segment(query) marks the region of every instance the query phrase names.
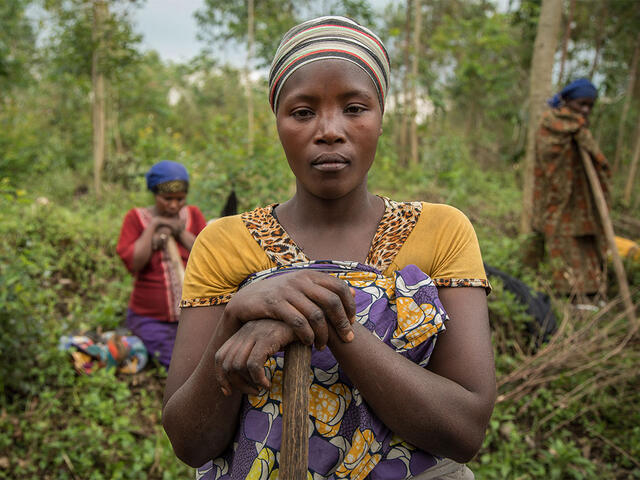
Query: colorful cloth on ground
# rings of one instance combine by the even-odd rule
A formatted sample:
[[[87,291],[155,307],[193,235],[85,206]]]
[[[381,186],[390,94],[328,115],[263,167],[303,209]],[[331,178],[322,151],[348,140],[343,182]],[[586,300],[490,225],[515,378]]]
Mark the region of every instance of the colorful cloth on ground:
[[[437,464],[438,458],[405,442],[391,432],[373,412],[327,348],[321,351],[312,350],[309,418],[310,436],[309,479],[317,480],[330,478],[355,480],[408,479]],[[418,365],[426,367],[435,344],[438,333],[444,330],[447,316],[439,299],[435,282],[412,264],[386,277],[372,267],[352,262],[317,261],[293,264],[287,267],[279,267],[252,275],[245,284],[303,269],[323,271],[342,279],[355,289],[356,320],[390,348]],[[281,416],[283,354],[279,353],[268,360],[265,368],[272,385],[270,389],[243,398],[238,431],[232,447],[223,455],[198,469],[197,479],[277,479],[282,427]]]
[[[385,211],[376,231],[365,263],[388,276],[410,264],[416,265],[431,277],[437,286],[458,287],[468,286],[490,288],[485,274],[477,238],[470,222],[462,212],[450,206],[423,202],[396,202],[384,197]],[[287,233],[272,213],[276,205],[268,205],[240,215],[221,218],[208,225],[198,237],[194,245],[185,274],[181,307],[191,307],[226,304],[243,280],[253,273],[271,268],[310,260]]]
[[[390,67],[388,54],[380,38],[370,30],[345,17],[337,16],[324,16],[307,21],[290,29],[283,37],[272,62],[269,74],[269,99],[273,112],[277,111],[280,91],[287,80],[296,70],[311,62],[327,59],[338,59],[350,62],[364,71],[371,79],[376,89],[381,109],[384,113],[384,105],[389,83]]]
[[[166,251],[160,250],[153,252],[149,261],[145,267],[135,275],[134,286],[129,303],[129,308],[138,315],[153,318],[160,321],[172,322],[178,319],[182,285]],[[152,219],[152,211],[148,208],[136,208],[131,210],[126,214],[122,227],[117,247],[117,253],[122,259],[128,270],[132,272],[134,248],[135,243]],[[180,210],[179,215],[185,223],[185,229],[196,235],[205,227],[206,221],[200,210],[195,206],[186,206]],[[185,265],[190,252],[179,244],[178,248]]]
[[[187,170],[183,165],[177,162],[167,160],[163,160],[153,165],[145,175],[148,190],[154,191],[154,190],[157,185],[169,182],[176,181],[185,182],[188,186],[189,178]]]
[[[59,349],[69,352],[73,360],[74,367],[79,373],[90,374],[101,368],[115,368],[118,373],[133,374],[138,372],[146,366],[148,358],[147,351],[143,343],[137,336],[124,335],[111,331],[100,334],[88,335],[78,335],[62,336],[59,341]]]
[[[543,234],[553,263],[562,265],[554,272],[555,286],[561,292],[589,293],[598,291],[604,279],[602,274],[606,244],[587,177],[582,162],[580,148],[587,152],[591,158],[606,197],[609,198],[609,165],[586,126],[584,117],[571,111],[567,106],[557,109],[550,109],[544,113],[536,139],[536,160],[534,174],[534,197],[533,230]],[[575,251],[567,249],[577,241],[565,237],[580,237],[593,236],[593,241],[580,242],[583,248]],[[589,258],[588,262],[580,262],[585,255]],[[567,265],[573,265],[570,271]]]
[[[130,309],[127,310],[126,326],[131,332],[142,340],[150,356],[155,359],[166,368],[169,367],[178,327],[178,322],[168,322],[160,321],[151,317],[146,317],[137,315]]]

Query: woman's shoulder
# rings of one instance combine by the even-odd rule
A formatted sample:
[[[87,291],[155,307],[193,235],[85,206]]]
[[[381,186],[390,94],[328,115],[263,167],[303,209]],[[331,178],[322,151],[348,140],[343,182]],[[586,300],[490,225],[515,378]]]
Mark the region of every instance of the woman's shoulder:
[[[124,217],[124,224],[132,224],[143,225],[152,218],[152,214],[149,207],[133,207],[127,211]]]
[[[233,237],[242,236],[246,231],[240,215],[232,215],[211,220],[202,231],[199,235],[205,238],[219,241],[225,239],[233,239]]]
[[[271,207],[259,207],[251,211],[235,215],[227,216],[218,218],[209,222],[199,235],[200,241],[216,249],[252,252],[255,255],[260,248],[255,236],[254,230],[264,230],[271,211]]]
[[[422,219],[428,222],[445,223],[452,222],[450,221],[465,223],[469,222],[467,215],[459,209],[451,205],[439,203],[422,202],[422,212],[421,219]]]

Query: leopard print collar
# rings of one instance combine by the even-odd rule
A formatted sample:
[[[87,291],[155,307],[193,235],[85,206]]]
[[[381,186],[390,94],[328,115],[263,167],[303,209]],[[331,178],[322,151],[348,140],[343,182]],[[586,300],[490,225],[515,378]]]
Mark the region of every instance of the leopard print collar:
[[[381,196],[385,204],[385,211],[381,219],[371,244],[369,252],[365,263],[381,271],[385,270],[389,266],[415,226],[422,211],[422,202],[396,202]],[[252,211],[243,213],[241,217],[245,226],[270,259],[278,266],[288,265],[298,262],[306,262],[311,261],[295,243],[275,217],[272,210],[279,204],[272,204],[265,207],[259,207]]]

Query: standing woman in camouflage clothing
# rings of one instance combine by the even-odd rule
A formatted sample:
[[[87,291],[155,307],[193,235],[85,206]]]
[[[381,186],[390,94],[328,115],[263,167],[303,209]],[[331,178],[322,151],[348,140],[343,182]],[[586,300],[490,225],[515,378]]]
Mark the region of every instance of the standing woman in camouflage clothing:
[[[609,184],[610,172],[608,163],[588,129],[588,119],[597,97],[597,90],[589,80],[583,78],[569,84],[548,102],[551,108],[544,113],[536,138],[536,151],[533,229],[542,245],[546,247],[552,265],[554,287],[559,293],[579,296],[603,294],[605,289],[606,242],[581,157],[581,150],[585,151],[591,158],[606,197],[609,204]]]

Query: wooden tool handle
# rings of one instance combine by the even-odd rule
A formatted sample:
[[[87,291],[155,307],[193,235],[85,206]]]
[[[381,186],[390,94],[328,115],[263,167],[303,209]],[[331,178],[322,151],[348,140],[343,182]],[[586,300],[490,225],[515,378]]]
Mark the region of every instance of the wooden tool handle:
[[[601,185],[590,156],[584,149],[580,148],[580,152],[585,169],[604,231],[607,242],[611,251],[613,265],[618,282],[621,295],[627,311],[628,318],[631,324],[635,324],[635,309],[631,297],[626,275],[622,261],[618,252],[615,240],[615,235],[609,211]]]
[[[168,236],[166,244],[166,249],[170,259],[177,273],[180,284],[182,286],[184,279],[184,265],[176,241],[173,236]]]
[[[310,371],[311,347],[295,341],[285,348],[283,375],[283,408],[282,441],[280,455],[279,479],[302,480],[307,479],[308,463],[308,456],[309,434],[308,436]]]

